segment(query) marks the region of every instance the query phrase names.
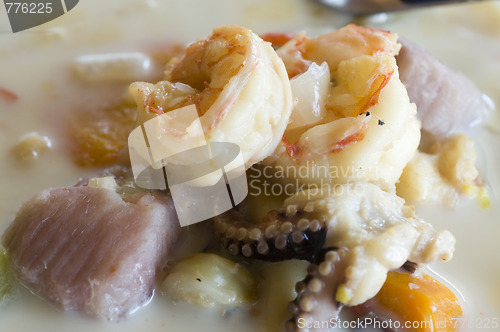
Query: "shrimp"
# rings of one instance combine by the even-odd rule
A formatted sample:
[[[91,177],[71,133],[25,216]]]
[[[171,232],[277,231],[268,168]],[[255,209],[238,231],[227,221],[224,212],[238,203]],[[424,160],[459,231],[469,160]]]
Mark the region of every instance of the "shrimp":
[[[248,29],[237,26],[220,26],[205,40],[200,40],[188,46],[183,57],[173,59],[166,65],[165,80],[155,84],[135,81],[130,87],[130,91],[134,97],[138,106],[139,119],[142,123],[171,111],[172,117],[179,116],[179,112],[172,112],[180,110],[187,106],[196,107],[204,138],[208,142],[229,142],[239,145],[246,168],[261,161],[272,153],[281,140],[290,116],[292,107],[292,98],[290,85],[285,66],[269,43],[264,41]],[[163,134],[167,136],[187,138],[200,132],[188,123],[185,130],[177,128],[165,129]]]
[[[310,38],[301,33],[277,50],[284,62],[291,80],[293,94],[300,97],[292,112],[291,119],[311,119],[298,126],[295,120],[286,130],[284,138],[272,156],[265,161],[285,169],[304,168],[300,171],[287,172],[293,180],[301,183],[323,185],[349,182],[355,180],[371,181],[386,185],[394,185],[405,166],[415,153],[420,140],[420,123],[416,116],[416,106],[410,102],[406,91],[399,78],[395,57],[400,48],[396,35],[389,32],[351,25],[316,38]],[[311,80],[310,84],[317,84],[319,77],[329,77],[326,89],[319,88],[310,93],[311,98],[304,100],[304,92],[295,90],[294,85],[305,86],[304,80]],[[317,98],[318,91],[325,91],[323,97]],[[317,74],[322,67],[323,73]],[[311,75],[312,69],[316,74]]]

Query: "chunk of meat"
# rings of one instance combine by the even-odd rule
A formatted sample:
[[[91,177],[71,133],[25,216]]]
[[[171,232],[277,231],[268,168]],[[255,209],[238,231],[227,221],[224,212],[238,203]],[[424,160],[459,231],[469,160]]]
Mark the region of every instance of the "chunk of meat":
[[[169,250],[178,236],[180,229],[171,198],[159,197],[148,194],[135,194],[122,197],[112,190],[94,187],[73,187],[43,190],[22,206],[15,219],[3,235],[3,243],[9,254],[11,267],[20,280],[34,292],[63,309],[80,311],[90,316],[116,320],[137,309],[150,300],[155,284],[155,275],[166,263]]]
[[[399,69],[400,77],[406,88],[411,101],[417,105],[417,116],[422,122],[422,129],[429,133],[436,138],[441,138],[462,130],[481,121],[485,115],[486,109],[483,103],[482,93],[468,78],[445,65],[423,48],[407,40],[399,40],[403,46],[399,54],[396,58]]]

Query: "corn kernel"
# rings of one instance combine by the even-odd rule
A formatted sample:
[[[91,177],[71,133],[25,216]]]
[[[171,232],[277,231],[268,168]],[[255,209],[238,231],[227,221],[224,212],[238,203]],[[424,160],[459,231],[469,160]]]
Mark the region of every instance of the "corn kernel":
[[[336,294],[336,301],[340,302],[341,303],[346,303],[351,299],[351,295],[349,291],[347,289],[344,284],[340,284],[338,288]]]

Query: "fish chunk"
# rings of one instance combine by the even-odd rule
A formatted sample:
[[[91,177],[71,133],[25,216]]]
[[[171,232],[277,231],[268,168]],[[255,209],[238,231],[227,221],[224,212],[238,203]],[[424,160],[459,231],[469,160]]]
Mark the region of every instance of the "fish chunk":
[[[486,109],[483,102],[481,91],[468,78],[446,66],[422,47],[404,39],[400,40],[402,47],[399,54],[396,58],[400,73],[400,77],[408,92],[411,101],[417,105],[417,116],[422,122],[422,129],[436,138],[443,138],[453,133],[462,131],[467,128],[482,121],[485,117]]]
[[[3,236],[3,243],[10,256],[11,268],[21,281],[35,293],[64,310],[79,311],[89,316],[117,320],[147,303],[152,296],[155,284],[155,275],[166,263],[169,251],[178,237],[180,229],[172,201],[169,197],[159,197],[144,193],[127,195],[123,198],[112,190],[96,187],[45,188],[22,206],[16,217]]]

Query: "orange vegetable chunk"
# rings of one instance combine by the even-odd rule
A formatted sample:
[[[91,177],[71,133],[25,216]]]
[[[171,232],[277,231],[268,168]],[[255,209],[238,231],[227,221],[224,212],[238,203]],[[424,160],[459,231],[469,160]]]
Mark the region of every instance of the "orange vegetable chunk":
[[[432,277],[425,274],[418,276],[391,271],[388,274],[385,284],[376,296],[374,300],[381,306],[399,317],[403,323],[410,324],[414,331],[436,331],[447,332],[456,331],[460,324],[457,324],[457,318],[462,317],[463,313],[459,301],[453,292],[444,285]]]

